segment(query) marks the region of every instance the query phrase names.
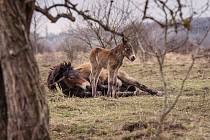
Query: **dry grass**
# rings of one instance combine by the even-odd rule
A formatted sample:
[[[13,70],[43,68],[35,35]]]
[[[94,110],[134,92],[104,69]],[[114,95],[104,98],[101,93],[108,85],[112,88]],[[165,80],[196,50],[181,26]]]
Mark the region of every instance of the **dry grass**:
[[[157,127],[157,120],[163,104],[163,97],[148,96],[132,97],[127,97],[115,99],[102,97],[92,99],[68,98],[63,97],[60,91],[54,94],[46,90],[50,108],[50,131],[52,139],[132,139],[151,139]],[[164,132],[161,136],[161,139],[187,139],[191,140],[210,139],[210,94],[208,91],[210,80],[210,63],[203,59],[197,61],[193,69],[190,77],[186,84],[183,95],[175,108],[169,115],[164,125]],[[168,55],[165,67],[171,100],[173,100],[178,90],[182,79],[190,62],[190,57],[180,55],[170,54]],[[144,64],[139,64],[138,60],[134,63],[130,63],[126,61],[122,68],[132,76],[148,86],[162,90],[162,87],[158,71],[158,67],[156,62],[152,60]],[[37,59],[40,69],[42,83],[45,84],[47,73],[50,67],[67,59],[62,53],[52,53],[50,54],[38,55]],[[87,60],[87,54],[81,54],[81,58],[74,62],[74,66]]]

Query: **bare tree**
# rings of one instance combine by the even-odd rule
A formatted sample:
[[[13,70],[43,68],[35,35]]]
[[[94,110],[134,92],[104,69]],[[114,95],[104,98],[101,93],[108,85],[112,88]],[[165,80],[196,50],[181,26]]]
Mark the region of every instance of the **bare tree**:
[[[73,38],[74,39],[79,40],[84,44],[85,44],[87,48],[93,48],[93,46],[96,46],[95,42],[95,38],[92,32],[89,28],[81,27],[78,25],[77,25],[76,29],[69,28],[71,29],[68,31],[69,38]]]
[[[0,3],[0,62],[1,65],[0,70],[0,77],[1,81],[0,86],[0,102],[1,106],[0,109],[1,115],[0,133],[1,139],[49,139],[48,128],[49,118],[48,107],[45,98],[45,93],[39,82],[39,74],[38,67],[35,60],[31,47],[29,40],[30,25],[33,13],[34,1],[6,0],[1,0]]]
[[[77,57],[78,53],[78,49],[77,45],[76,45],[73,43],[72,42],[70,39],[66,38],[62,44],[61,43],[61,48],[62,46],[63,50],[66,54],[67,58],[69,62],[73,63],[73,62]]]
[[[91,7],[91,10],[88,10],[88,13],[91,14],[93,18],[100,20],[100,22],[104,23],[107,27],[111,27],[113,31],[118,32],[124,32],[124,27],[128,24],[129,20],[129,18],[128,17],[132,15],[132,10],[130,7],[130,0],[124,0],[119,2],[112,0],[106,0],[104,1],[99,1],[93,4],[90,4],[89,7]],[[95,46],[99,46],[104,48],[109,47],[109,48],[118,43],[119,37],[115,33],[111,32],[107,32],[101,25],[96,22],[88,20],[87,20],[85,25],[87,26],[81,28],[78,24],[76,31],[75,29],[76,35],[73,36],[80,39],[90,47]]]
[[[164,90],[165,97],[164,100],[164,107],[160,116],[159,122],[159,126],[156,134],[157,138],[162,131],[162,126],[164,121],[166,117],[176,105],[180,97],[182,96],[185,83],[189,76],[195,62],[196,57],[195,54],[192,54],[192,61],[189,67],[188,68],[187,72],[181,83],[179,91],[175,99],[172,103],[169,103],[169,96],[166,77],[164,67],[165,57],[168,52],[171,52],[181,47],[185,44],[188,39],[188,32],[191,28],[191,22],[193,17],[194,12],[190,13],[192,14],[187,17],[184,17],[183,9],[185,8],[183,2],[182,4],[180,0],[176,0],[176,3],[174,7],[170,7],[169,1],[155,0],[153,4],[162,12],[164,20],[160,20],[154,16],[148,13],[148,10],[151,5],[151,1],[147,0],[146,0],[143,12],[143,20],[144,20],[148,19],[153,21],[157,24],[162,28],[162,31],[158,31],[164,36],[158,35],[161,37],[157,40],[160,40],[162,42],[159,46],[149,45],[151,48],[153,54],[156,58],[158,62],[160,75]],[[172,32],[173,36],[179,33],[184,30],[186,33],[186,38],[180,41],[180,43],[175,42],[175,43],[173,39],[170,39],[170,35]],[[178,46],[170,46],[173,44],[178,44],[176,45]]]
[[[31,26],[31,30],[30,39],[32,43],[32,48],[34,53],[36,54],[40,52],[41,52],[42,48],[41,48],[42,46],[40,45],[40,41],[42,38],[40,34],[40,30],[41,30],[44,24],[43,17],[44,16],[37,13],[34,13],[32,19]]]

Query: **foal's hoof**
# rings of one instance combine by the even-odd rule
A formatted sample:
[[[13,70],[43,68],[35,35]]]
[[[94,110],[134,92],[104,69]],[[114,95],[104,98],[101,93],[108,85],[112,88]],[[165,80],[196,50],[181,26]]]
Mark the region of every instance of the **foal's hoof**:
[[[97,94],[97,96],[102,96],[102,92],[100,91],[98,91]]]
[[[111,94],[107,94],[107,97],[111,97]]]
[[[92,94],[92,97],[96,97],[98,95],[96,94]]]
[[[118,97],[115,93],[114,98],[118,98]]]
[[[100,95],[96,94],[93,96],[95,98],[99,96]]]
[[[92,97],[95,97],[102,96],[102,92],[101,91],[97,91],[97,93],[92,95],[94,96]]]
[[[112,93],[111,95],[111,92],[108,91],[106,96],[109,97],[111,97]]]

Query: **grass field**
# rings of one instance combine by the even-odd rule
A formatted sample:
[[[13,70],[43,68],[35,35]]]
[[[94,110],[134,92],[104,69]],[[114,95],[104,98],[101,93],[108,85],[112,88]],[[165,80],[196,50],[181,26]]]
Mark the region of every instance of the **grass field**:
[[[52,93],[46,89],[47,93],[47,98],[50,109],[50,133],[52,139],[123,139],[127,140],[132,139],[150,139],[156,131],[158,118],[163,105],[164,97],[150,96],[149,95],[132,97],[124,97],[116,99],[104,97],[80,99],[82,98],[65,98],[59,90],[57,93]],[[210,95],[209,91],[210,85],[210,62],[203,59],[201,59],[196,61],[189,78],[184,89],[184,94],[180,99],[176,107],[168,116],[164,124],[164,131],[161,135],[161,139],[166,140],[176,139],[197,140],[205,140],[210,139]],[[174,99],[180,87],[181,82],[185,74],[190,63],[190,57],[181,55],[169,54],[166,59],[165,70],[168,85],[168,89],[170,96],[170,102]],[[135,78],[140,82],[150,87],[162,90],[162,84],[160,80],[157,63],[155,60],[151,60],[141,65],[137,59],[134,63],[130,63],[126,60],[122,68],[125,71],[131,76]],[[48,53],[50,54],[37,55],[37,60],[40,68],[41,80],[46,87],[46,80],[49,68],[67,59],[63,53]],[[74,65],[77,65],[88,61],[87,55],[85,55],[75,60]]]

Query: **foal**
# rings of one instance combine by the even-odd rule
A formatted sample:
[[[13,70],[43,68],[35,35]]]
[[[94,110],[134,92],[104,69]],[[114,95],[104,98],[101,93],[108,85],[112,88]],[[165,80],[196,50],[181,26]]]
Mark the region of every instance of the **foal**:
[[[91,74],[91,79],[92,93],[93,97],[97,95],[97,85],[99,76],[102,69],[103,68],[107,69],[108,71],[108,89],[107,96],[112,96],[116,97],[117,76],[118,71],[121,66],[123,62],[124,57],[127,57],[130,61],[134,61],[136,57],[133,49],[131,45],[132,44],[127,43],[129,42],[123,38],[122,41],[122,43],[118,45],[114,48],[110,49],[110,50],[102,48],[96,48],[92,49],[90,54]]]

